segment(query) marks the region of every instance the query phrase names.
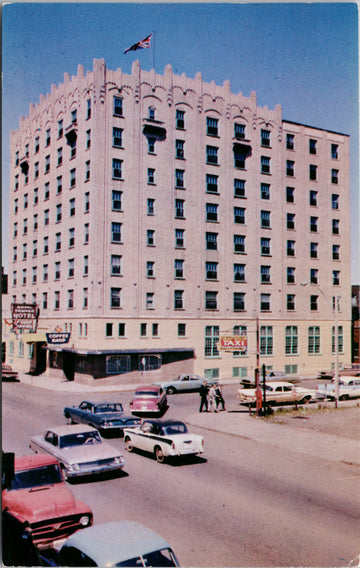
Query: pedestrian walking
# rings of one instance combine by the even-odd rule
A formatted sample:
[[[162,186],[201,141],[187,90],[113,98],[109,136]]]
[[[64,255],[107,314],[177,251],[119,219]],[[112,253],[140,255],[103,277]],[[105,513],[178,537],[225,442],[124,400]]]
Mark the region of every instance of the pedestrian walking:
[[[216,411],[221,403],[221,410],[225,411],[225,403],[222,392],[222,388],[220,384],[217,384],[215,387],[216,399]]]
[[[212,385],[209,390],[208,396],[209,406],[209,412],[213,411],[216,412],[217,412],[216,403],[216,393],[214,385]]]
[[[201,386],[199,391],[200,399],[200,405],[199,412],[201,413],[203,410],[204,407],[206,413],[208,410],[208,389],[206,383],[206,381],[204,381]]]

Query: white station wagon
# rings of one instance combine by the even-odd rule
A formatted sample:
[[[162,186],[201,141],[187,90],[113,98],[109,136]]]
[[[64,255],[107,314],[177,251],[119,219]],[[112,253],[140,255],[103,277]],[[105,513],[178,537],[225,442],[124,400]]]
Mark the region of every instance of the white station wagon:
[[[144,420],[142,424],[139,428],[129,429],[124,429],[124,439],[127,450],[131,452],[136,448],[150,453],[154,455],[158,462],[162,463],[166,458],[199,454],[204,451],[204,440],[202,436],[189,433],[187,427],[183,422],[176,420],[168,420],[164,421],[158,420]]]

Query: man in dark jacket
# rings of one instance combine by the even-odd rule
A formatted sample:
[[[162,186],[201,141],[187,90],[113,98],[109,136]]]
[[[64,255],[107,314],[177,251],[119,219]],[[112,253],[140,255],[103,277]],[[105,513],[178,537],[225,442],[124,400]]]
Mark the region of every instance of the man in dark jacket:
[[[200,399],[201,399],[199,411],[200,413],[203,411],[203,407],[205,407],[205,412],[209,411],[208,410],[208,402],[207,397],[208,393],[208,389],[206,385],[206,381],[204,381],[201,386],[199,391]]]

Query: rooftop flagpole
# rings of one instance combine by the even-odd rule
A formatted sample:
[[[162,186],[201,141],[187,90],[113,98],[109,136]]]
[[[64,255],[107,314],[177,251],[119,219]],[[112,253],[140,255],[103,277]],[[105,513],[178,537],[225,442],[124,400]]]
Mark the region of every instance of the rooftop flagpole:
[[[153,31],[153,68],[155,72],[155,31]]]

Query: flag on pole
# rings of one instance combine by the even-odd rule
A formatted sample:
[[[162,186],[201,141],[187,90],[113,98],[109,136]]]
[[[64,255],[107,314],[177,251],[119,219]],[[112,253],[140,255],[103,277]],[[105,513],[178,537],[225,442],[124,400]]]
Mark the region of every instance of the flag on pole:
[[[130,51],[135,51],[139,49],[148,48],[150,48],[150,42],[152,34],[151,34],[142,40],[134,44],[130,47],[125,50],[124,53],[125,54]]]

